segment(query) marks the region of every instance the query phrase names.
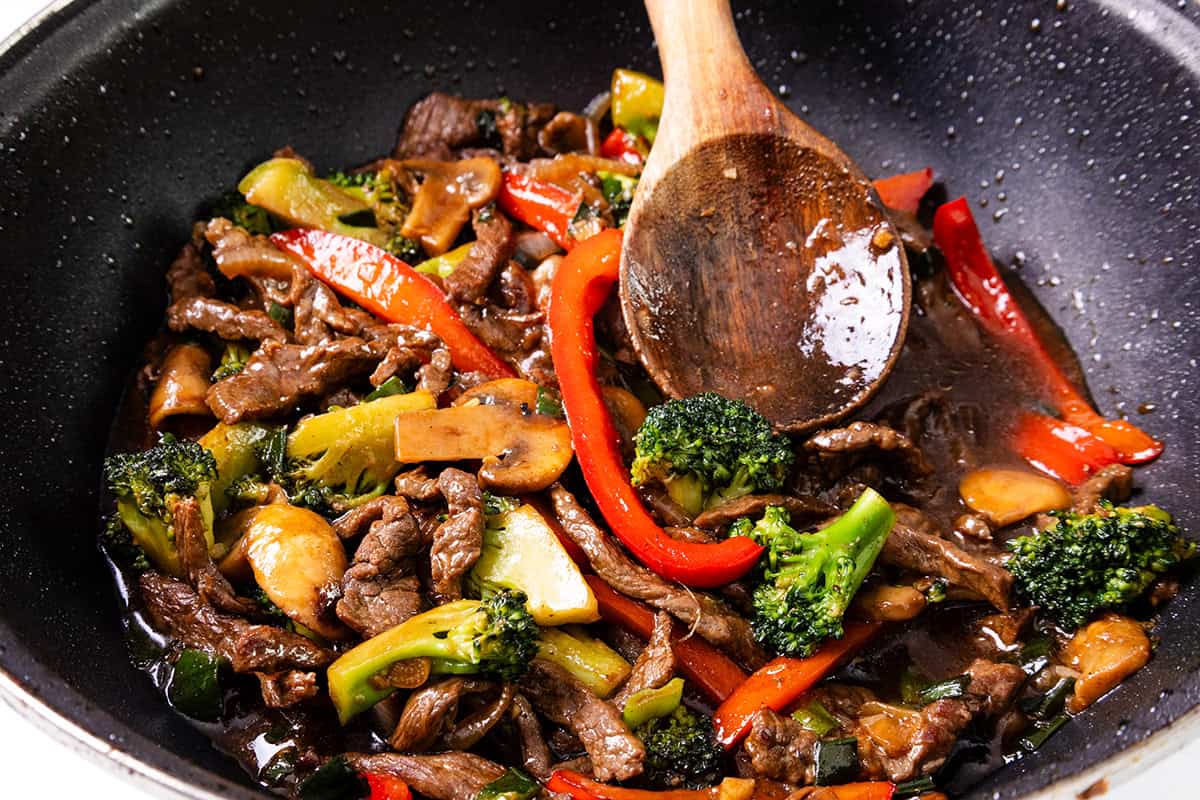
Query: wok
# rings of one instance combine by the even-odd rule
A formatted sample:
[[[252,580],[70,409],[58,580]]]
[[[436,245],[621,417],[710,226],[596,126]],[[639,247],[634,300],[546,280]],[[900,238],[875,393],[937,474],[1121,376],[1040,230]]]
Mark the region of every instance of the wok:
[[[640,4],[621,0],[568,7],[560,2],[316,2],[184,0],[78,0],[59,3],[0,50],[0,284],[3,288],[0,418],[0,683],[31,712],[124,765],[190,797],[257,798],[246,778],[195,729],[168,710],[147,679],[131,665],[111,582],[97,549],[99,470],[109,421],[143,343],[161,322],[164,271],[202,204],[231,186],[247,166],[287,143],[325,168],[360,163],[390,148],[404,108],[429,90],[550,100],[577,109],[602,87],[616,64],[656,71],[656,55]],[[736,3],[742,39],[757,68],[797,112],[834,139],[871,175],[934,166],[953,194],[968,193],[999,260],[1014,264],[1081,353],[1103,413],[1157,408],[1137,422],[1169,443],[1165,455],[1136,476],[1144,494],[1177,513],[1184,529],[1200,533],[1194,490],[1200,480],[1200,396],[1194,379],[1200,319],[1200,4],[1133,0],[1022,1],[811,0],[805,4]],[[1018,798],[1104,760],[1186,717],[1200,701],[1200,593],[1187,586],[1161,616],[1160,645],[1151,664],[1031,755],[973,788],[971,798]],[[1166,747],[1182,732],[1165,731]]]

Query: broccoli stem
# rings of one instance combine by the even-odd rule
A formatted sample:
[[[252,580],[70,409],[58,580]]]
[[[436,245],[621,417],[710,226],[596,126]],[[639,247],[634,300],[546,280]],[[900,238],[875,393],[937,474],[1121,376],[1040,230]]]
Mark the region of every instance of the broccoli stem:
[[[395,692],[393,687],[373,685],[372,678],[384,672],[394,663],[415,658],[428,657],[434,659],[434,670],[473,672],[478,671],[477,654],[471,638],[455,635],[456,630],[468,628],[473,618],[484,613],[479,601],[462,600],[449,603],[418,615],[364,642],[341,656],[328,669],[329,691],[342,724]]]

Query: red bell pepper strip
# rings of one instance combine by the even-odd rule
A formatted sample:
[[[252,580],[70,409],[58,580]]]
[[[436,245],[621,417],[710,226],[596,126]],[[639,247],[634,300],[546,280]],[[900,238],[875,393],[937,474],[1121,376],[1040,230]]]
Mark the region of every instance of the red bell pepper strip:
[[[896,790],[896,784],[886,781],[873,781],[871,782],[859,782],[826,787],[832,789],[838,800],[891,800]]]
[[[763,548],[746,537],[733,537],[717,543],[705,544],[677,541],[666,534],[646,511],[630,482],[621,454],[619,439],[593,370],[598,359],[592,321],[618,279],[622,233],[611,228],[576,244],[559,266],[553,278],[549,314],[552,357],[577,459],[586,483],[613,532],[638,560],[662,577],[695,587],[716,587],[737,579],[753,568]]]
[[[372,244],[346,236],[313,229],[293,229],[274,234],[270,239],[278,248],[300,258],[317,277],[364,308],[390,322],[422,327],[438,335],[450,351],[454,367],[461,371],[478,371],[493,377],[516,377],[514,369],[478,339],[466,326],[437,286],[404,262]]]
[[[368,773],[364,775],[371,789],[367,800],[412,800],[412,793],[406,782],[399,778],[390,775],[382,774]]]
[[[781,711],[791,704],[834,669],[841,661],[864,645],[880,628],[879,623],[849,623],[844,626],[844,636],[840,639],[826,641],[814,655],[801,659],[779,656],[754,673],[729,697],[718,707],[713,717],[718,741],[727,749],[733,748],[748,732],[754,715],[763,708]]]
[[[883,203],[891,208],[915,214],[918,210],[920,201],[933,185],[933,169],[927,168],[913,172],[877,179],[873,184]]]
[[[571,224],[580,207],[582,198],[559,186],[511,172],[504,172],[497,200],[498,205],[507,215],[547,234],[556,244],[568,251],[576,242],[571,233]]]
[[[641,138],[620,128],[614,128],[612,132],[605,138],[600,147],[600,156],[634,165],[640,165],[644,163],[648,149]]]
[[[1163,451],[1163,443],[1153,438],[1126,420],[1106,420],[1095,411],[1054,361],[1005,285],[984,245],[966,199],[960,198],[938,208],[934,221],[934,237],[945,258],[949,275],[957,294],[986,330],[998,337],[1006,339],[1036,366],[1042,377],[1048,400],[1067,422],[1085,429],[1115,448],[1122,463],[1131,464],[1146,462],[1157,457]]]
[[[1119,461],[1118,453],[1111,445],[1084,429],[1059,419],[1036,413],[1026,413],[1019,418],[1014,431],[1013,445],[1015,450],[1034,467],[1058,479],[1074,485],[1081,483],[1101,468]]]
[[[694,636],[684,636],[675,630],[672,634],[672,649],[684,676],[714,703],[720,703],[728,697],[747,679],[747,675],[735,662],[708,643]],[[653,632],[655,615],[652,609],[615,591],[597,575],[586,575],[587,580],[597,601],[601,617],[607,622],[648,640]]]

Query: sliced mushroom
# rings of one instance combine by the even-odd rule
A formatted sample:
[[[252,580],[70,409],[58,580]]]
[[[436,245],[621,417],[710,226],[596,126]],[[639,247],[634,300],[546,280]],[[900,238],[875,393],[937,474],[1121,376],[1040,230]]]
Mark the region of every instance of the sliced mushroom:
[[[156,430],[168,417],[180,415],[212,417],[205,398],[211,383],[211,358],[202,347],[191,344],[183,344],[172,347],[163,360],[159,379],[152,393],[149,404],[149,423]]]
[[[518,379],[503,379],[483,384],[464,393],[453,407],[405,414],[396,424],[396,460],[402,462],[482,460],[478,477],[483,488],[511,494],[539,491],[557,480],[573,457],[569,427],[561,419],[536,413],[537,386],[531,382]]]
[[[500,187],[501,173],[498,163],[490,158],[478,157],[459,161],[446,162],[423,159],[410,159],[398,163],[399,168],[423,175],[423,179],[413,199],[411,210],[400,231],[406,237],[419,240],[428,254],[434,256],[446,252],[470,217],[470,212],[495,200]]]
[[[344,639],[348,632],[329,611],[329,598],[336,594],[347,566],[347,559],[342,543],[326,520],[312,511],[287,504],[272,504],[254,509],[237,548],[248,562],[256,581],[271,601],[294,621],[329,639]]]
[[[1151,644],[1143,626],[1131,618],[1109,613],[1077,632],[1063,649],[1062,658],[1066,665],[1079,672],[1073,695],[1068,702],[1068,711],[1077,714],[1145,665],[1151,656]]]

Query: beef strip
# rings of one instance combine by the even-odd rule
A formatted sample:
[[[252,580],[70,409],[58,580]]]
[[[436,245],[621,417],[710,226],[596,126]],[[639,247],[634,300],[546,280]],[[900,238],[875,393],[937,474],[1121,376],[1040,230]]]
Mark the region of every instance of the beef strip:
[[[555,723],[565,726],[578,737],[591,760],[597,780],[625,780],[642,773],[646,751],[640,740],[629,730],[616,707],[599,698],[585,685],[557,665],[535,658],[528,672],[519,681],[520,690],[540,713]]]
[[[501,140],[504,155],[524,162],[539,153],[538,133],[551,120],[555,113],[555,106],[547,103],[530,103],[498,102],[495,124]]]
[[[287,345],[274,341],[265,342],[251,358],[240,373],[215,384],[209,389],[207,401],[216,416],[228,425],[242,420],[268,418],[292,411],[301,400],[326,394],[345,381],[368,372],[378,356],[368,343],[358,338],[348,337],[317,345]]]
[[[333,337],[335,333],[343,335],[358,335],[365,324],[369,324],[374,321],[358,312],[352,312],[343,308],[332,289],[303,270],[296,270],[293,274],[289,295],[293,310],[293,331],[296,341],[302,344],[319,344]]]
[[[460,702],[466,694],[491,690],[495,685],[487,681],[455,677],[422,686],[409,696],[397,725],[389,740],[390,746],[395,750],[403,752],[421,752],[430,749],[447,733],[453,729]]]
[[[211,558],[202,515],[199,502],[192,496],[177,501],[173,504],[171,529],[174,536],[181,567],[188,580],[197,591],[201,600],[222,611],[236,615],[250,615],[256,611],[254,604],[237,596],[231,584],[219,571]]]
[[[881,562],[926,575],[944,578],[952,586],[961,587],[986,600],[1003,612],[1009,609],[1013,578],[1006,569],[960,548],[951,542],[940,537],[931,522],[917,510],[901,504],[894,504],[896,522],[884,545],[879,557]]]
[[[419,466],[396,475],[394,483],[397,494],[408,499],[423,502],[432,502],[440,497],[436,479],[428,477],[423,466]]]
[[[194,243],[185,245],[170,266],[166,274],[168,289],[172,302],[177,303],[191,298],[210,297],[216,293],[215,283],[206,266],[199,249]]]
[[[343,576],[342,595],[336,606],[336,614],[346,624],[365,638],[371,638],[420,613],[423,603],[420,591],[420,581],[416,573],[415,557],[425,544],[425,538],[406,501],[402,497],[379,497],[369,503],[371,516],[378,515],[372,522],[356,551],[352,563]],[[351,521],[356,522],[359,531],[368,515],[364,512],[350,521],[347,514],[338,521],[340,534],[347,530]]]
[[[527,772],[542,781],[548,779],[551,771],[551,753],[542,732],[541,724],[531,704],[521,693],[513,696],[511,714],[520,744],[523,765]]]
[[[504,155],[525,161],[538,153],[538,132],[554,115],[554,106],[547,104],[525,104],[502,100],[472,100],[434,92],[411,107],[405,118],[394,152],[396,158],[429,158],[448,161],[455,157],[455,151],[470,147],[500,145]],[[498,141],[488,141],[489,130],[493,125]]]
[[[649,570],[633,562],[609,536],[599,529],[571,494],[557,484],[549,490],[555,512],[565,532],[585,553],[593,570],[618,592],[643,601],[682,620],[704,639],[728,652],[750,669],[756,669],[767,661],[767,656],[755,641],[748,622],[716,598],[667,582]]]
[[[1123,502],[1129,498],[1132,492],[1133,470],[1124,464],[1112,464],[1104,467],[1075,488],[1072,510],[1079,513],[1092,513],[1096,510],[1100,501],[1105,500],[1116,503]]]
[[[419,328],[397,324],[382,324],[373,322],[362,327],[361,335],[382,358],[370,376],[371,385],[378,386],[394,375],[416,370],[421,386],[436,395],[443,391],[449,380],[449,354],[436,334]],[[445,375],[438,374],[434,381],[435,373],[425,374],[429,364],[436,362],[434,369],[439,373],[445,369]]]
[[[752,717],[750,730],[743,743],[742,758],[743,772],[755,777],[767,778],[797,785],[809,784],[813,782],[815,771],[815,753],[819,737],[789,717],[782,716],[770,709],[764,708]]]
[[[723,529],[742,517],[760,517],[768,506],[782,506],[790,513],[792,526],[798,526],[835,516],[838,512],[833,506],[815,497],[801,497],[790,495],[767,494],[763,495],[749,495],[734,499],[704,512],[695,518],[694,524],[699,527],[714,530]]]
[[[920,449],[905,435],[887,426],[867,421],[856,421],[843,428],[829,429],[816,432],[804,443],[804,450],[814,454],[821,463],[833,472],[844,472],[846,463],[864,455],[883,454],[894,457],[907,472],[918,477],[930,474],[931,468]]]
[[[225,274],[240,276],[255,288],[264,307],[273,302],[286,306],[294,305],[298,280],[311,280],[307,267],[297,259],[275,247],[266,236],[253,235],[224,218],[213,218],[204,229],[204,236],[213,248],[213,258]]]
[[[265,705],[269,708],[284,708],[299,704],[316,696],[320,689],[315,672],[286,671],[277,673],[256,673]]]
[[[474,212],[473,224],[476,239],[466,257],[444,280],[447,293],[453,301],[477,303],[485,296],[494,279],[513,256],[515,251],[515,242],[512,224],[499,210],[490,209],[485,212],[481,210]]]
[[[434,593],[444,602],[462,598],[461,580],[463,575],[473,567],[481,552],[485,519],[482,494],[475,476],[454,468],[446,468],[438,477],[437,486],[447,502],[448,518],[434,531],[430,557],[430,564]]]
[[[656,519],[660,525],[679,527],[693,525],[693,517],[669,495],[664,487],[658,483],[647,483],[638,486],[638,493],[644,504]],[[628,443],[632,446],[632,433]],[[625,442],[626,438],[623,434],[621,441]]]
[[[675,659],[671,644],[671,636],[673,625],[670,616],[660,611],[655,618],[654,626],[650,639],[635,661],[629,677],[619,691],[611,699],[611,703],[623,710],[631,695],[643,690],[660,688],[673,678],[675,669]]]
[[[169,328],[177,332],[196,330],[212,333],[224,340],[232,341],[246,339],[261,341],[270,340],[284,342],[288,340],[288,332],[261,310],[244,310],[235,305],[217,299],[196,296],[177,301],[166,310],[166,321]]]
[[[139,586],[146,613],[156,629],[165,632],[185,647],[201,650],[229,661],[236,672],[279,672],[291,670],[309,671],[326,666],[333,660],[333,653],[306,638],[280,628],[253,624],[244,619],[220,613],[202,600],[196,592],[184,582],[153,572],[148,572],[139,577]]]
[[[412,755],[393,753],[370,754],[349,752],[346,757],[351,766],[362,773],[390,775],[401,779],[416,793],[432,800],[473,800],[485,786],[501,777],[507,771],[504,767],[480,756],[464,752],[449,752],[440,754]]]

